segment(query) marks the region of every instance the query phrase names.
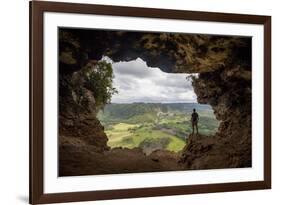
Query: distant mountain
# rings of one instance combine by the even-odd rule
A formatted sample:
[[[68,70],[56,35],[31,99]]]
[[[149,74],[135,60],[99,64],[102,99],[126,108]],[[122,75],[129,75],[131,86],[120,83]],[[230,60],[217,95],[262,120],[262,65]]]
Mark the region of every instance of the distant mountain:
[[[164,113],[173,112],[187,113],[187,114],[191,113],[194,108],[199,112],[204,112],[208,111],[212,112],[212,109],[210,105],[206,105],[195,103],[141,103],[121,104],[117,104],[113,103],[105,106],[103,110],[99,114],[99,118],[106,118],[110,117],[112,119],[128,119],[133,117],[142,115],[146,114],[155,115],[160,112]]]

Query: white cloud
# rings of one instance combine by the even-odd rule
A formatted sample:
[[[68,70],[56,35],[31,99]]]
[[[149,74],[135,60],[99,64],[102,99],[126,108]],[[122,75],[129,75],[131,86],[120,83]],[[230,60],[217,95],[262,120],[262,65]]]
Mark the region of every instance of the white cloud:
[[[113,86],[118,90],[118,94],[113,95],[111,102],[114,103],[123,103],[144,102],[161,103],[184,102],[197,102],[196,96],[192,87],[190,78],[186,78],[191,74],[179,74],[167,73],[163,72],[158,68],[148,67],[142,59],[139,58],[134,61],[113,63],[113,69],[114,73]]]

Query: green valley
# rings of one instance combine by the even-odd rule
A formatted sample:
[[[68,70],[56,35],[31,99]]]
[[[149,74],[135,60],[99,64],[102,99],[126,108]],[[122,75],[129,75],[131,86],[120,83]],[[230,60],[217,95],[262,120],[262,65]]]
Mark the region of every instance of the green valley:
[[[176,152],[180,151],[186,145],[186,138],[192,131],[190,120],[191,113],[193,108],[196,109],[200,117],[198,126],[200,134],[207,135],[213,135],[217,130],[219,123],[214,116],[212,108],[208,105],[203,105],[195,103],[134,103],[129,104],[108,104],[98,113],[98,117],[105,129],[105,131],[108,137],[108,146],[112,147],[123,147],[130,148],[139,147],[147,154],[149,154],[155,150],[160,149],[164,149]]]

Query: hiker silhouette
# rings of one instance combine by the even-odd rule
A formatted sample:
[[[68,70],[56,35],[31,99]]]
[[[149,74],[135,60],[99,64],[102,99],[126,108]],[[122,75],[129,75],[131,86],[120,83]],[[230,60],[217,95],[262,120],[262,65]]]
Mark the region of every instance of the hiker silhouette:
[[[193,109],[193,112],[191,116],[192,130],[192,134],[194,134],[194,126],[196,128],[196,132],[198,135],[198,126],[199,116],[197,112],[196,113],[196,109]]]

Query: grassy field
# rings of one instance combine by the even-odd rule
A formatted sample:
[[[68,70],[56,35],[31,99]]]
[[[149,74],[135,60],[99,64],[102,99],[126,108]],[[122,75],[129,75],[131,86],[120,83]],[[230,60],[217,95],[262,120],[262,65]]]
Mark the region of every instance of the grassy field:
[[[119,105],[108,108],[98,114],[98,117],[105,128],[105,131],[108,137],[108,145],[111,147],[122,147],[131,148],[138,147],[142,148],[144,152],[148,154],[157,149],[164,149],[176,152],[182,150],[186,143],[186,138],[192,131],[190,120],[191,111],[182,106],[177,106],[175,109],[175,105],[164,109],[166,111],[162,113],[162,107],[159,105],[150,104],[146,105],[141,104],[140,106],[130,106],[122,105],[121,110]],[[206,135],[213,135],[216,131],[219,123],[215,118],[212,111],[208,108],[204,108],[197,112],[200,114],[199,127],[199,133]]]
[[[146,148],[144,147],[149,145],[147,144],[152,144],[159,145],[159,148],[166,149],[177,152],[181,150],[185,144],[184,140],[170,134],[164,132],[160,130],[154,130],[151,124],[143,125],[133,124],[135,125],[124,123],[119,123],[114,125],[108,130],[105,131],[109,139],[108,144],[111,147],[124,147],[131,148],[143,146],[142,148]]]

